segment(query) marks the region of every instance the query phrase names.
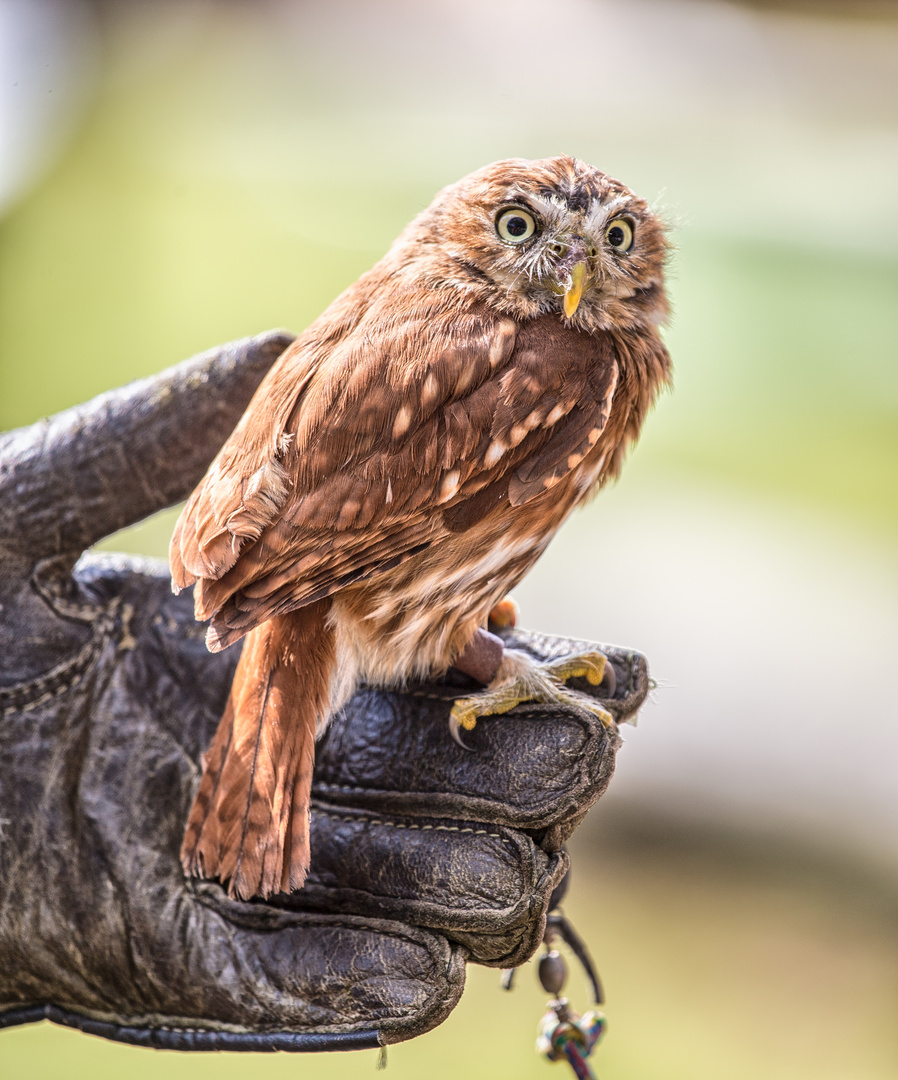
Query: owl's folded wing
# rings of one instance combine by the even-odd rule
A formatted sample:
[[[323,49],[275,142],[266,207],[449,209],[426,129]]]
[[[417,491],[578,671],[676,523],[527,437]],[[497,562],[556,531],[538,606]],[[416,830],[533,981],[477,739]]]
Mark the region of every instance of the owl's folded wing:
[[[176,587],[197,580],[196,616],[213,619],[210,646],[225,647],[268,618],[302,606],[395,565],[452,534],[470,529],[506,499],[516,506],[539,495],[577,465],[596,442],[609,415],[618,370],[611,341],[573,333],[553,316],[519,326],[486,309],[434,307],[428,295],[418,295],[397,316],[395,294],[388,313],[371,306],[349,333],[325,346],[304,334],[276,365],[180,518],[172,544],[172,571]]]

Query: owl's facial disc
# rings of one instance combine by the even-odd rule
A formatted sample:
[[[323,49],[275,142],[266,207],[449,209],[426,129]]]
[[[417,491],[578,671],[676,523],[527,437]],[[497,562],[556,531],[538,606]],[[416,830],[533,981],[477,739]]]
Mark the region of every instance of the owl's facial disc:
[[[643,201],[617,180],[575,159],[564,156],[536,161],[514,159],[492,164],[444,190],[408,237],[431,264],[432,281],[456,283],[512,317],[527,319],[552,313],[580,331],[594,332],[616,326],[657,326],[665,317],[667,307],[663,289],[663,266],[667,246],[662,225]]]

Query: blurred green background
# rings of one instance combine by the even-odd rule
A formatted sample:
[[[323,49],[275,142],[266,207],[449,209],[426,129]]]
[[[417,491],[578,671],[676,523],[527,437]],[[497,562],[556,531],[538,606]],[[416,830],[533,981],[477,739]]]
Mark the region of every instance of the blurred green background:
[[[671,344],[677,389],[662,401],[619,485],[572,519],[518,592],[525,625],[642,648],[659,684],[620,756],[615,783],[572,843],[576,877],[567,910],[591,944],[606,985],[609,1032],[595,1059],[601,1076],[654,1079],[891,1080],[898,1072],[898,728],[893,688],[898,639],[898,24],[892,3],[819,4],[467,0],[101,4],[0,0],[0,427],[20,426],[226,340],[280,325],[299,331],[380,254],[438,187],[495,158],[573,153],[616,175],[656,204],[673,227]],[[370,1075],[375,1055],[282,1056],[180,1055],[126,1048],[41,1024],[0,1034],[0,1073],[10,1080],[134,1076]],[[496,972],[472,969],[463,1004],[438,1031],[389,1051],[389,1076],[544,1077],[563,1070],[536,1059],[531,1044],[544,999],[527,969],[513,994],[499,992]],[[108,540],[104,546],[164,556],[176,510]],[[585,984],[575,977],[573,1003],[586,1008]]]

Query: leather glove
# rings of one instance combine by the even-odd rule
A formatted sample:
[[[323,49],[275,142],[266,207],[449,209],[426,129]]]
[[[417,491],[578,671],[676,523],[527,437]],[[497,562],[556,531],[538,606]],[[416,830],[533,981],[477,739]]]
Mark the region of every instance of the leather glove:
[[[449,738],[447,719],[452,700],[475,685],[459,673],[400,693],[363,689],[335,721],[318,750],[313,796],[312,867],[305,889],[267,903],[232,901],[217,883],[185,880],[178,856],[184,825],[200,775],[200,758],[220,718],[240,649],[208,654],[188,596],[173,597],[165,565],[138,558],[81,554],[99,539],[187,496],[245,408],[258,382],[291,338],[275,332],[224,347],[0,440],[0,1027],[46,1019],[121,1041],[174,1049],[325,1050],[374,1047],[412,1037],[442,1022],[462,995],[465,961],[508,967],[527,960],[541,940],[551,895],[569,866],[563,844],[610,778],[619,737],[586,711],[531,705],[482,722],[468,738],[476,752],[467,753]],[[619,722],[633,716],[647,692],[646,664],[638,653],[607,649],[618,687],[605,706]],[[586,645],[511,630],[512,643],[545,658],[585,649]]]

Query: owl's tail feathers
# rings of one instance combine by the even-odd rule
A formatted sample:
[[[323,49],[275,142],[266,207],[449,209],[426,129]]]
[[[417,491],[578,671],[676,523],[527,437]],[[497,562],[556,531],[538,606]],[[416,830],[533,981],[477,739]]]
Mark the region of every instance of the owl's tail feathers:
[[[248,633],[227,706],[205,760],[203,776],[188,821],[180,854],[186,873],[228,881],[228,894],[243,899],[301,888],[309,866],[309,807],[316,734],[328,716],[330,683],[335,661],[334,637],[326,622],[329,599],[265,622]]]

